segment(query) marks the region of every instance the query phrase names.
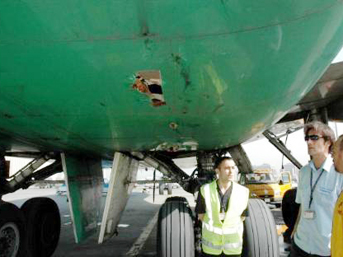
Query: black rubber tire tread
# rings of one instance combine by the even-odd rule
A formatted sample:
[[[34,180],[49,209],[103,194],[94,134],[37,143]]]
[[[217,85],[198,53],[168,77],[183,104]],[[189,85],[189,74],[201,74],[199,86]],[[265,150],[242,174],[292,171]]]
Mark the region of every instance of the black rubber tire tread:
[[[186,198],[181,196],[175,196],[167,198],[165,202],[174,201],[178,201],[183,202],[187,204],[188,204],[188,202]]]
[[[165,184],[164,183],[160,183],[159,186],[159,195],[164,195]]]
[[[279,249],[278,237],[274,218],[270,210],[265,202],[260,199],[250,199],[248,206],[248,216],[245,221],[244,225],[243,248],[242,257],[276,257],[280,256]]]
[[[186,202],[182,201],[174,201],[168,201],[163,204],[159,211],[158,221],[157,238],[157,253],[159,257],[194,257],[195,253],[194,242],[194,232],[192,214],[191,210]]]
[[[50,257],[54,252],[57,246],[58,245],[61,227],[61,221],[59,209],[56,203],[52,199],[44,197],[39,197],[27,200],[21,208],[26,218],[27,223],[28,245],[28,250],[31,254],[32,257]]]
[[[18,207],[11,203],[10,203],[2,201],[0,203],[0,228],[4,226],[5,224],[10,223],[14,223],[17,227],[19,231],[20,235],[19,241],[20,239],[19,248],[16,257],[27,257],[27,242],[26,225],[25,218],[22,212]]]
[[[170,182],[167,187],[168,191],[168,195],[172,195],[172,189],[173,191],[172,185]]]
[[[282,203],[282,213],[283,219],[287,227],[293,230],[298,214],[299,209],[300,205],[295,202],[297,189],[291,189],[287,191],[286,191],[283,198]]]
[[[277,208],[279,208],[283,205],[280,203],[276,203],[275,206]]]

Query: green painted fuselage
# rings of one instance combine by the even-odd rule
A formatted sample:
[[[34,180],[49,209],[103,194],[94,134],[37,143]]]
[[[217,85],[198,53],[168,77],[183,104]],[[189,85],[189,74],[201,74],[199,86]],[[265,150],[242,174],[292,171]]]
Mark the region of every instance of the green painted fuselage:
[[[0,144],[2,148],[22,150],[32,147],[36,149],[85,152],[89,151],[100,155],[111,154],[116,150],[187,149],[216,149],[238,144],[267,128],[278,120],[307,93],[325,70],[341,47],[343,40],[343,1],[323,0],[204,1],[96,0],[53,0],[49,1],[33,0],[0,0]],[[166,105],[154,107],[147,96],[132,88],[136,72],[153,69],[161,72],[163,93]]]

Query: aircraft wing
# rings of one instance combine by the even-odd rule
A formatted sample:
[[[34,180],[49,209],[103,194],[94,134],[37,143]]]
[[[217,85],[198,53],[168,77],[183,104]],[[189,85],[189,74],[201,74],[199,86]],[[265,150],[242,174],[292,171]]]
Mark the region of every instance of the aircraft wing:
[[[315,85],[298,103],[294,105],[286,115],[275,124],[268,129],[271,132],[279,137],[286,133],[291,133],[303,128],[305,122],[309,119],[311,115],[319,115],[329,121],[343,121],[343,62],[340,62],[331,64]],[[246,142],[251,142],[263,138],[263,134],[258,134]]]
[[[326,107],[327,119],[334,121],[343,121],[343,62],[338,62],[340,63],[331,64],[324,74],[322,76],[311,90],[278,122],[281,123],[296,120],[301,118],[308,119],[311,112],[321,112]]]

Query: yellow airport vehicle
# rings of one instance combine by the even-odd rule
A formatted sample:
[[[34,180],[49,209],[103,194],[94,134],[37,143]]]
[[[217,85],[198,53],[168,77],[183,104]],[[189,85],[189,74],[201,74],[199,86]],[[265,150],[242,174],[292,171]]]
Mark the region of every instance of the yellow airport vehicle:
[[[246,174],[242,174],[239,180],[241,184],[249,188],[250,190],[251,197],[260,198],[267,203],[273,204],[280,208],[282,201],[282,199],[286,191],[292,188],[291,177],[290,172],[285,171],[281,172],[279,176],[276,176],[273,174],[271,169],[259,169],[254,171],[254,173]]]

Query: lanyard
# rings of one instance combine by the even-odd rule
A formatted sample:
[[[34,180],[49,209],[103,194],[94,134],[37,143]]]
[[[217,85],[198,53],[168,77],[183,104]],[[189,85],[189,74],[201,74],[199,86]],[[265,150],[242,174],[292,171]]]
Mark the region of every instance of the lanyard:
[[[322,175],[324,171],[324,170],[323,168],[320,174],[315,182],[315,183],[312,187],[313,173],[312,168],[311,170],[310,183],[311,191],[310,195],[309,208],[310,209],[313,199],[313,193],[318,182]]]
[[[224,196],[225,195],[221,196],[221,212],[224,213],[225,213],[224,197]]]
[[[230,186],[224,194],[222,193],[220,188],[218,184],[218,193],[220,200],[220,212],[224,213],[227,211],[225,210],[228,205],[232,191],[232,190],[233,185],[231,181],[230,184],[231,182]],[[227,200],[225,203],[224,199],[227,195]]]
[[[224,199],[227,193],[230,194],[230,193],[229,192],[225,192],[223,195],[221,191],[221,194],[219,194],[220,198],[220,207],[221,211],[219,211],[223,213],[227,212],[225,210],[229,200],[230,195],[228,197],[228,201],[226,201],[226,206],[224,203]],[[229,188],[228,190],[230,190]]]

